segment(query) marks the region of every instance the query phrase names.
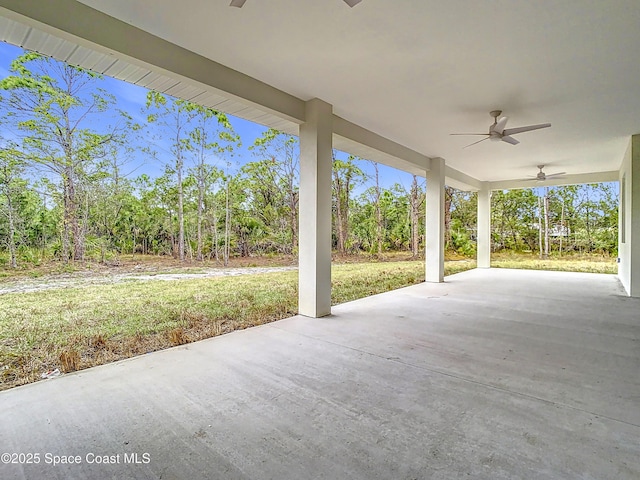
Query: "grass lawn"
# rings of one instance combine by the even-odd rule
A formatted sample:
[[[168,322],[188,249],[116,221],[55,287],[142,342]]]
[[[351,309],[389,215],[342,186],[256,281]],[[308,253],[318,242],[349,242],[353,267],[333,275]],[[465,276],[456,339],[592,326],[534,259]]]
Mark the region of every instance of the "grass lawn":
[[[72,288],[54,289],[28,293],[8,293],[0,296],[0,390],[39,380],[41,373],[58,368],[63,372],[70,372],[288,317],[296,314],[298,289],[297,271],[287,271],[252,275],[168,281],[146,281],[130,280],[119,283]],[[342,303],[424,281],[424,261],[388,261],[368,263],[357,262],[334,265],[332,271],[332,304]],[[493,255],[493,267],[584,271],[615,274],[616,265],[613,259],[573,258],[540,260],[533,256]],[[476,267],[475,260],[446,261],[444,274],[449,275]]]
[[[0,390],[38,380],[41,373],[58,368],[63,372],[69,372],[269,322],[297,314],[298,272],[290,271],[245,276],[153,282],[133,281],[104,285],[41,291],[29,293],[11,293],[0,296]],[[332,303],[337,304],[424,281],[424,263],[420,261],[406,262],[360,263],[333,266]],[[466,262],[466,269],[473,267],[473,262]],[[464,265],[458,262],[457,271]]]
[[[617,264],[615,257],[592,255],[573,255],[560,257],[558,256],[553,256],[547,259],[540,259],[538,255],[530,254],[498,253],[492,253],[491,266],[495,268],[506,268],[563,271],[570,271],[590,273],[596,273],[617,274]]]

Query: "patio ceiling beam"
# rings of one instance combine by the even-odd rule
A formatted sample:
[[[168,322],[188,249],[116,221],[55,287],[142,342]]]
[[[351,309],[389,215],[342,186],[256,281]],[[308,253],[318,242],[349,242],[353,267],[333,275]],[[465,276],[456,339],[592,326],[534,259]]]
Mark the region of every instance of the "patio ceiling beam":
[[[333,119],[333,128],[335,140],[335,148],[340,149],[367,159],[375,161],[417,175],[424,176],[424,172],[430,169],[431,161],[429,157],[344,119],[334,114]]]
[[[463,191],[477,191],[484,187],[482,182],[447,165],[445,167],[445,181],[446,185]]]
[[[130,63],[177,76],[183,81],[204,87],[299,124],[304,122],[305,103],[298,98],[260,81],[142,30],[74,0],[0,0],[0,15],[100,52],[126,57]]]

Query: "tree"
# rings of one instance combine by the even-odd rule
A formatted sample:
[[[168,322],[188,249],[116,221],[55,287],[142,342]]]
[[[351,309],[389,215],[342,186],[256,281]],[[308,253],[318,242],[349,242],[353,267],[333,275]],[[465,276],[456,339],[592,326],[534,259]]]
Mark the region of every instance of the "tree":
[[[491,198],[492,206],[492,221],[495,243],[499,249],[508,249],[516,251],[528,250],[534,251],[538,232],[536,225],[537,197],[531,188],[505,191],[499,190],[494,191]]]
[[[194,120],[195,126],[190,132],[186,143],[187,149],[194,154],[196,164],[192,172],[195,178],[198,192],[197,199],[197,248],[196,257],[198,261],[203,261],[203,245],[204,241],[203,228],[206,192],[222,177],[222,173],[218,168],[208,163],[210,156],[214,156],[218,159],[224,155],[232,152],[234,147],[240,145],[240,138],[234,131],[226,115],[210,108],[193,105],[193,110],[198,113]]]
[[[184,210],[184,185],[183,181],[185,161],[185,155],[188,148],[188,128],[198,113],[189,102],[171,97],[167,97],[156,91],[149,91],[147,95],[146,109],[151,112],[147,118],[148,122],[158,124],[168,132],[169,144],[169,150],[173,157],[172,169],[166,172],[176,174],[177,208],[178,237],[177,242],[177,255],[180,261],[185,261],[185,233]]]
[[[148,123],[158,125],[169,139],[167,151],[172,155],[171,173],[176,176],[177,222],[178,226],[177,255],[181,262],[185,260],[186,241],[185,234],[185,169],[188,160],[192,159],[193,167],[190,172],[197,186],[196,213],[196,258],[203,261],[203,245],[204,241],[203,228],[206,192],[220,177],[220,171],[208,163],[212,156],[217,160],[233,151],[234,146],[239,145],[240,139],[234,131],[226,115],[218,111],[183,100],[168,97],[151,90],[147,96]],[[159,140],[160,149],[165,142]]]
[[[382,189],[380,185],[378,162],[371,162],[374,168],[374,177],[375,183],[371,190],[373,198],[375,210],[376,232],[376,248],[378,257],[382,255],[383,243],[383,223],[381,205],[381,201]]]
[[[1,211],[6,215],[7,221],[7,226],[6,241],[10,257],[10,266],[17,269],[16,224],[18,220],[17,197],[24,190],[26,183],[20,176],[23,172],[24,168],[24,164],[20,159],[20,153],[16,150],[16,146],[10,144],[0,148],[0,194],[4,204],[0,203],[0,207],[4,207]]]
[[[383,190],[381,198],[381,208],[383,221],[384,241],[384,247],[396,251],[410,249],[410,235],[411,235],[409,218],[410,216],[410,201],[403,186],[396,182],[391,188]]]
[[[344,256],[347,252],[347,247],[349,235],[349,209],[351,198],[352,190],[364,181],[366,177],[364,173],[356,164],[357,159],[353,156],[349,156],[346,161],[337,159],[334,152],[333,158],[332,181],[332,187],[334,211],[335,216],[334,225],[336,232],[336,246],[339,254]]]
[[[254,145],[249,148],[255,152],[259,160],[249,163],[242,168],[242,173],[246,175],[253,203],[253,211],[268,234],[273,249],[286,253],[292,253],[297,249],[298,243],[299,166],[299,143],[298,138],[273,129],[268,129],[263,135],[255,140]]]
[[[451,187],[445,185],[444,194],[444,225],[445,241],[445,245],[450,246],[451,242],[451,222],[452,218],[451,214],[452,204],[454,193],[455,190]]]
[[[413,174],[410,192],[410,217],[411,239],[410,243],[412,255],[415,258],[419,256],[420,252],[419,246],[421,218],[425,217],[421,214],[425,201],[425,196],[424,192],[418,184],[417,176]]]
[[[445,192],[446,203],[449,211],[449,230],[447,234],[448,239],[447,248],[466,256],[474,256],[476,252],[476,245],[475,238],[477,227],[477,194],[470,192],[465,192],[448,186]]]
[[[108,146],[119,141],[122,131],[117,127],[105,127],[105,131],[100,133],[85,126],[91,116],[104,114],[115,101],[113,97],[97,87],[100,76],[87,70],[56,61],[29,51],[16,59],[11,63],[11,75],[0,81],[0,89],[8,92],[7,111],[17,122],[18,129],[25,135],[22,140],[22,148],[31,163],[58,177],[62,184],[63,210],[62,257],[64,261],[83,259],[86,227],[83,223],[86,218],[84,194],[86,193],[85,182],[98,160],[104,157]]]

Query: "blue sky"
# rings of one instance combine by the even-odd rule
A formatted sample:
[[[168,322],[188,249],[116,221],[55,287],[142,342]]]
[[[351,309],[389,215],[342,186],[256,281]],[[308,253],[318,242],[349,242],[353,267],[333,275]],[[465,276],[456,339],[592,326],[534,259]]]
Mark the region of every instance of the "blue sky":
[[[138,122],[143,123],[147,116],[143,111],[146,99],[147,90],[141,87],[108,77],[104,77],[101,87],[116,96],[118,109],[124,110]],[[233,168],[237,169],[248,162],[258,159],[249,148],[266,130],[264,126],[235,117],[229,116],[234,130],[241,136],[242,146],[236,150],[231,161],[235,164]],[[380,178],[382,186],[387,188],[396,183],[400,183],[408,189],[412,180],[412,176],[405,172],[379,164]],[[22,53],[22,49],[0,41],[0,79],[10,75],[9,68],[11,62]],[[162,157],[159,162],[151,161],[146,159],[135,162],[129,168],[133,176],[145,173],[153,177],[161,175],[164,169]],[[360,167],[370,178],[374,172],[372,165],[368,162],[361,162]],[[346,158],[347,155],[342,152],[337,153],[338,158]],[[163,151],[162,145],[158,145],[158,152]],[[226,159],[217,161],[225,164]],[[169,158],[165,157],[164,162],[169,162]],[[210,163],[217,163],[215,158]],[[373,180],[369,180],[368,185],[372,184]]]

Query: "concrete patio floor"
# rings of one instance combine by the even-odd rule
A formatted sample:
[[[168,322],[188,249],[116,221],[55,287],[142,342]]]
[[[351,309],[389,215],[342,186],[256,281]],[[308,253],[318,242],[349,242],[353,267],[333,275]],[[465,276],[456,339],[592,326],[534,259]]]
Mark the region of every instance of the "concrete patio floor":
[[[0,478],[57,479],[375,479],[640,479],[640,300],[625,297],[616,277],[607,275],[491,269],[469,271],[448,278],[445,284],[422,284],[334,307],[332,317],[320,319],[299,317],[1,392],[0,453],[40,454],[39,464],[0,464]],[[52,465],[53,456],[79,456],[79,464]]]

